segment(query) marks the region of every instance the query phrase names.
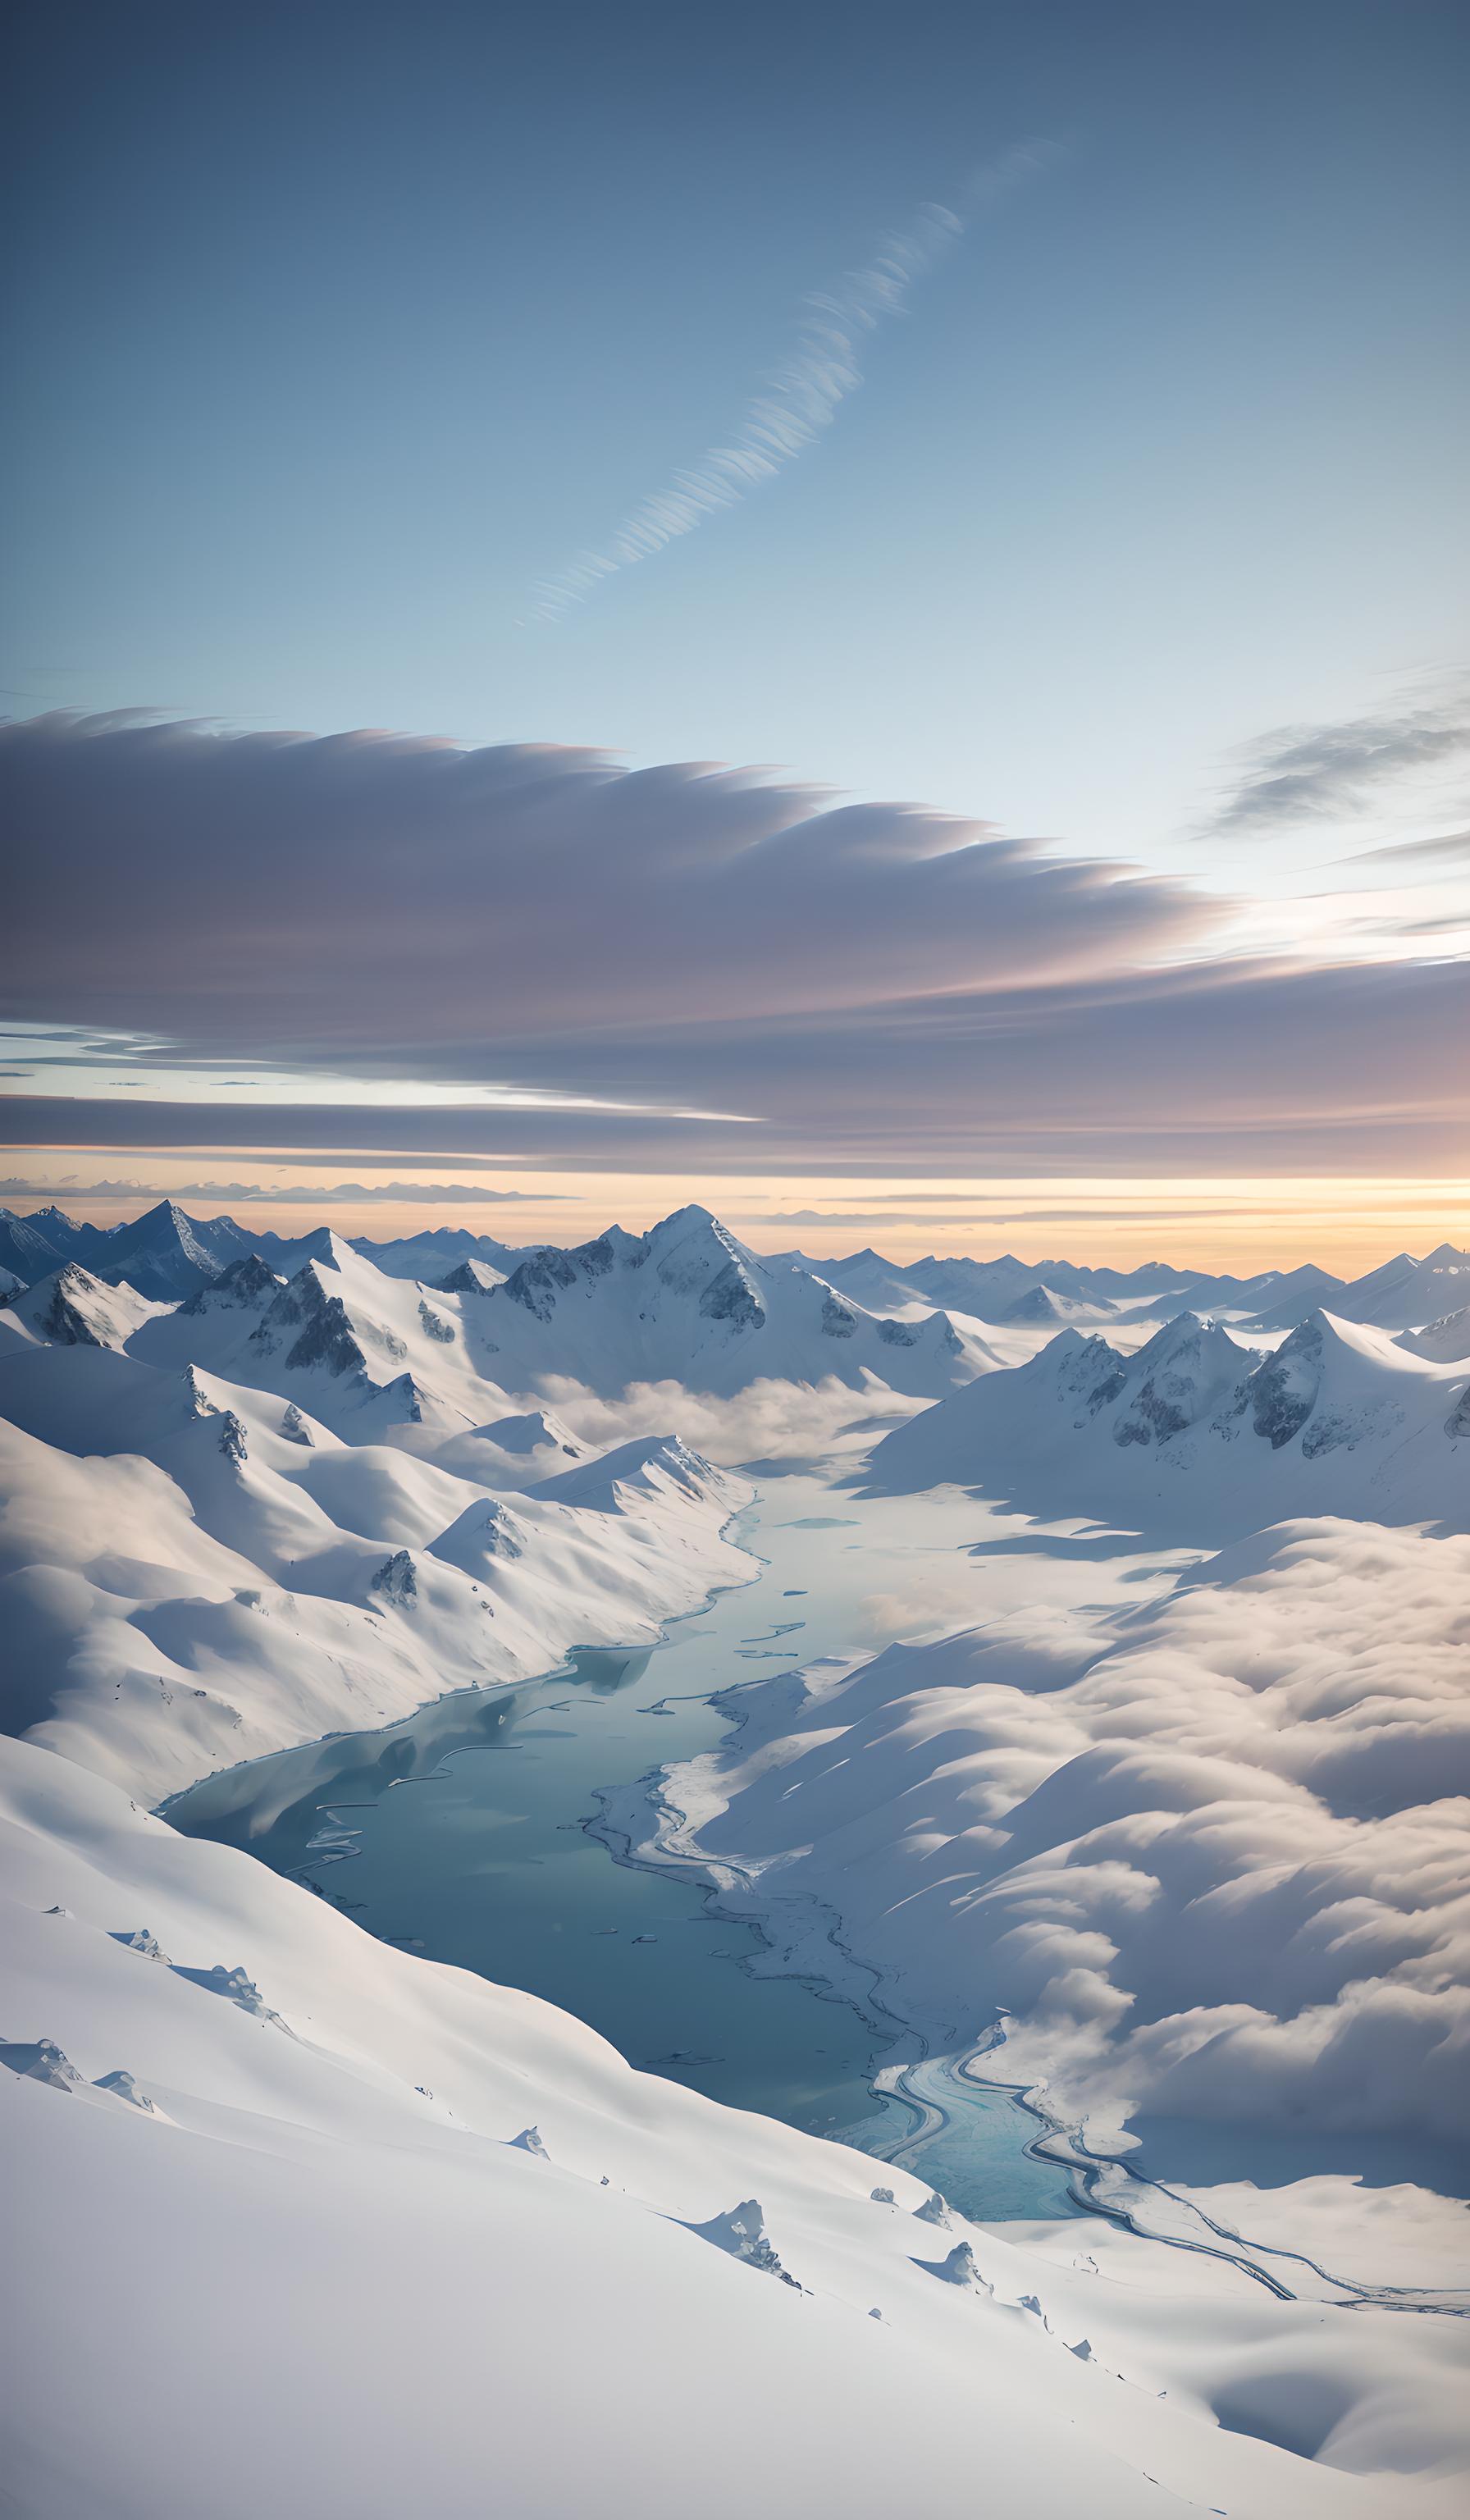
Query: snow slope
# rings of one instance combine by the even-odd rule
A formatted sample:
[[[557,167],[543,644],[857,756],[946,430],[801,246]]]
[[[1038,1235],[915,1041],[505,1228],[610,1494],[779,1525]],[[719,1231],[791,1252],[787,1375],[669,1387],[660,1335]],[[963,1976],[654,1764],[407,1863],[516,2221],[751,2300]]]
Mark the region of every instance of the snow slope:
[[[510,1681],[554,1667],[573,1643],[651,1642],[666,1618],[696,1606],[712,1587],[743,1581],[750,1564],[720,1533],[750,1491],[674,1442],[647,1447],[637,1477],[614,1465],[587,1507],[547,1494],[504,1500],[487,1487],[382,1444],[346,1445],[295,1404],[187,1367],[168,1371],[101,1347],[34,1347],[0,1360],[0,1728],[63,1749],[153,1802],[217,1768],[334,1731],[385,1724],[452,1688]]]
[[[855,1389],[875,1378],[905,1393],[930,1397],[951,1389],[992,1361],[983,1341],[958,1332],[941,1313],[907,1322],[876,1316],[790,1262],[771,1263],[748,1249],[703,1208],[690,1205],[639,1238],[614,1227],[592,1242],[566,1252],[549,1247],[523,1260],[502,1283],[461,1298],[461,1321],[498,1379],[516,1391],[535,1389],[547,1375],[571,1376],[602,1395],[639,1383],[676,1378],[694,1391],[729,1395],[763,1377],[816,1384],[833,1378]]]
[[[341,1238],[330,1233],[292,1278],[284,1282],[252,1256],[130,1342],[130,1353],[152,1363],[180,1367],[191,1363],[286,1396],[356,1440],[372,1440],[398,1426],[425,1424],[446,1433],[467,1430],[504,1409],[505,1392],[479,1369],[488,1359],[462,1328],[457,1304],[413,1282],[384,1276]]]
[[[1442,1363],[1451,1363],[1470,1358],[1470,1303],[1458,1310],[1420,1328],[1401,1332],[1398,1343],[1407,1352]]]
[[[1241,1345],[1220,1327],[1183,1313],[1131,1356],[1068,1328],[1025,1366],[985,1375],[897,1429],[873,1449],[868,1473],[873,1487],[894,1493],[953,1480],[1043,1504],[1047,1512],[1085,1512],[1204,1534],[1241,1533],[1284,1514],[1312,1511],[1357,1514],[1388,1522],[1446,1517],[1458,1528],[1470,1517],[1470,1377],[1463,1369],[1408,1354],[1385,1332],[1348,1325],[1320,1312],[1310,1315],[1270,1356]]]
[[[0,1743],[0,2110],[9,2164],[4,2262],[23,2317],[11,2322],[7,2478],[20,2512],[87,2520],[258,2520],[263,2511],[546,2520],[594,2509],[613,2520],[742,2520],[753,2506],[879,2520],[908,2507],[1117,2520],[1225,2509],[1232,2520],[1449,2520],[1465,2436],[1451,2323],[1276,2300],[1226,2268],[1071,2226],[1014,2239],[928,2207],[919,2183],[870,2161],[632,2070],[590,2031],[536,2000],[375,1943],[328,1905],[231,1850],[184,1839],[67,1760]]]
[[[5,1300],[0,1313],[0,1355],[19,1347],[35,1344],[87,1345],[122,1351],[134,1333],[169,1308],[150,1301],[126,1282],[114,1285],[95,1277],[77,1262],[71,1261]]]
[[[1418,1261],[1404,1252],[1348,1285],[1332,1307],[1348,1320],[1395,1330],[1426,1326],[1470,1301],[1470,1253],[1446,1242]]]
[[[354,1248],[386,1276],[438,1282],[468,1260],[487,1269],[494,1278],[505,1277],[530,1253],[527,1246],[511,1246],[489,1236],[473,1234],[463,1228],[433,1228],[414,1236],[379,1242],[364,1237],[351,1238]]]
[[[106,1245],[108,1238],[102,1229],[72,1220],[53,1204],[22,1216],[8,1207],[0,1207],[0,1263],[26,1284],[50,1274],[70,1258],[87,1262]]]
[[[884,2002],[940,2052],[972,2054],[1006,2013],[1004,2046],[982,2069],[1044,2091],[1047,2112],[1109,2150],[1132,2122],[1187,2122],[1234,2147],[1240,2178],[1261,2178],[1273,2137],[1356,2139],[1361,2160],[1388,2150],[1400,2180],[1421,2178],[1437,2147],[1462,2147],[1470,2024],[1470,1541],[1320,1519],[1288,1523],[1240,1543],[1145,1609],[1096,1621],[1039,1613],[743,1688],[731,1699],[742,1727],[725,1747],[670,1772],[661,1850],[712,1868],[725,1905],[756,1915],[796,1965],[832,1975],[834,1946],[879,1973]],[[1394,2222],[1341,2179],[1322,2241],[1332,2272],[1368,2281],[1403,2279],[1380,2261]],[[1451,2256],[1439,2280],[1470,2287],[1470,2210],[1442,2206]],[[1291,2190],[1250,2199],[1250,2219],[1271,2236]]]
[[[253,1246],[251,1237],[226,1216],[204,1221],[192,1218],[175,1202],[166,1199],[141,1217],[112,1229],[90,1261],[95,1273],[114,1282],[123,1278],[153,1300],[171,1301],[190,1295],[249,1254]]]
[[[792,1265],[760,1261],[702,1209],[688,1209],[639,1238],[615,1229],[574,1251],[537,1250],[502,1278],[470,1256],[433,1284],[387,1274],[327,1228],[310,1238],[311,1254],[284,1281],[267,1257],[248,1251],[171,1305],[152,1305],[70,1265],[0,1311],[0,1348],[39,1337],[96,1336],[149,1363],[177,1368],[192,1364],[239,1383],[278,1392],[356,1442],[397,1433],[422,1450],[415,1428],[446,1441],[516,1413],[512,1403],[575,1386],[609,1399],[634,1386],[666,1385],[726,1398],[765,1381],[935,1398],[1000,1359],[973,1325],[957,1330],[942,1313],[898,1320],[873,1315]],[[45,1328],[59,1288],[68,1308]]]

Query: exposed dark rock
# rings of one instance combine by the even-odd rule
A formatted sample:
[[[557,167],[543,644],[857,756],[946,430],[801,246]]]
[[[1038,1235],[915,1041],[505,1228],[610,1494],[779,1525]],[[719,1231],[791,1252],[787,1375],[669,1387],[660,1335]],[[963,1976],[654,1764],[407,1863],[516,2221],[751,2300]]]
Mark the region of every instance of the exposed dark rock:
[[[406,1606],[418,1597],[417,1578],[411,1554],[407,1550],[401,1550],[384,1561],[372,1578],[371,1589],[397,1606]]]
[[[758,1329],[765,1325],[766,1315],[753,1286],[737,1260],[732,1257],[705,1285],[698,1302],[698,1313],[706,1319],[727,1324],[733,1330]]]
[[[229,1305],[255,1308],[279,1294],[286,1283],[256,1252],[250,1252],[224,1271],[218,1279],[200,1287],[180,1308],[185,1316],[196,1316]]]
[[[577,1273],[569,1253],[548,1246],[534,1253],[512,1273],[499,1292],[521,1306],[543,1323],[552,1320],[558,1294],[576,1283]]]

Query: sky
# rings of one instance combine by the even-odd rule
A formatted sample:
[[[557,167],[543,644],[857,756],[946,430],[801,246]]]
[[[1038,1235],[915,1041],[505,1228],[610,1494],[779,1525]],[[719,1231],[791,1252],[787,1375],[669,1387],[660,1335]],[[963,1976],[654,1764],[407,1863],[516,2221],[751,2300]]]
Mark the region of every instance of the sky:
[[[83,3],[19,26],[2,230],[10,331],[0,762],[19,953],[0,1009],[13,1204],[62,1203],[109,1222],[163,1190],[290,1221],[315,1198],[354,1232],[447,1216],[515,1240],[643,1222],[697,1194],[765,1245],[1070,1249],[1082,1257],[1365,1260],[1467,1227],[1464,954],[1470,943],[1470,647],[1465,618],[1466,17],[1455,5],[1054,5],[503,11],[461,5],[107,9]]]

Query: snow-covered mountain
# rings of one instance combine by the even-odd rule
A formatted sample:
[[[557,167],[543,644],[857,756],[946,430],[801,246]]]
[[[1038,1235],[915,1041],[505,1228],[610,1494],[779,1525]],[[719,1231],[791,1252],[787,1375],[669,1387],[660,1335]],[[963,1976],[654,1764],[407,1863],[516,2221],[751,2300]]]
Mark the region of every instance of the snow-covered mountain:
[[[1392,1330],[1424,1327],[1470,1302],[1470,1253],[1445,1242],[1420,1260],[1404,1252],[1349,1284],[1332,1307],[1342,1318]]]
[[[1016,1303],[1040,1284],[1052,1284],[1070,1293],[1080,1291],[1074,1282],[1084,1274],[1055,1265],[1044,1273],[1009,1254],[985,1262],[959,1257],[941,1259],[931,1255],[910,1266],[904,1273],[919,1300],[956,1309],[983,1321],[1001,1321]]]
[[[498,1278],[508,1275],[527,1254],[527,1246],[511,1246],[487,1235],[476,1235],[464,1228],[434,1228],[411,1237],[379,1242],[363,1237],[352,1237],[353,1247],[387,1276],[441,1282],[446,1275],[467,1261],[478,1263]]]
[[[615,1228],[569,1252],[548,1246],[519,1263],[501,1283],[459,1298],[461,1323],[495,1375],[512,1389],[536,1388],[547,1375],[569,1376],[606,1394],[639,1382],[677,1379],[694,1390],[729,1395],[760,1377],[814,1383],[832,1378],[861,1390],[870,1377],[906,1393],[928,1397],[953,1388],[994,1360],[981,1340],[957,1330],[942,1313],[912,1322],[878,1316],[791,1262],[773,1263],[750,1250],[703,1208],[690,1205],[640,1237]]]
[[[0,1301],[0,1356],[14,1346],[30,1344],[90,1345],[122,1351],[133,1334],[168,1309],[144,1297],[126,1281],[113,1284],[95,1277],[79,1263],[72,1261]]]
[[[925,1299],[901,1264],[893,1263],[869,1246],[854,1254],[828,1261],[811,1258],[797,1251],[777,1256],[802,1268],[874,1312],[900,1313],[924,1304]]]
[[[550,1670],[572,1643],[652,1641],[664,1617],[694,1607],[713,1585],[742,1581],[749,1564],[720,1534],[749,1489],[671,1439],[589,1464],[561,1462],[587,1491],[558,1493],[557,1481],[508,1499],[490,1485],[496,1460],[521,1444],[519,1475],[550,1458],[542,1430],[513,1423],[472,1457],[477,1480],[369,1440],[349,1446],[286,1393],[236,1383],[188,1364],[164,1368],[100,1344],[29,1345],[0,1359],[0,1730],[24,1733],[121,1779],[151,1802],[215,1768],[333,1731],[387,1723],[450,1689]]]
[[[248,1256],[255,1247],[250,1237],[226,1216],[205,1221],[192,1218],[175,1202],[166,1199],[141,1217],[117,1228],[108,1238],[105,1251],[93,1254],[93,1273],[114,1283],[125,1278],[140,1293],[160,1301],[178,1300],[213,1282],[238,1261]]]
[[[1400,1332],[1397,1343],[1408,1352],[1442,1363],[1451,1363],[1470,1358],[1470,1303],[1463,1307],[1420,1328]]]
[[[1003,1319],[1009,1324],[1046,1326],[1053,1328],[1098,1323],[1115,1317],[1120,1309],[1116,1301],[1097,1297],[1083,1298],[1058,1292],[1045,1283],[1034,1287],[1009,1308]]]
[[[53,1203],[22,1216],[8,1208],[0,1208],[0,1263],[27,1284],[70,1259],[88,1262],[105,1249],[109,1238],[107,1232],[91,1224],[71,1219]]]
[[[702,1208],[685,1209],[640,1238],[616,1228],[572,1251],[540,1247],[503,1275],[468,1254],[434,1283],[385,1274],[353,1245],[325,1227],[306,1238],[310,1252],[288,1279],[250,1247],[203,1275],[182,1298],[161,1306],[137,1294],[120,1262],[96,1279],[72,1263],[0,1312],[0,1347],[19,1336],[94,1337],[156,1365],[197,1365],[247,1385],[278,1390],[356,1441],[394,1428],[427,1427],[448,1438],[511,1414],[511,1399],[574,1382],[610,1397],[634,1384],[677,1382],[695,1392],[728,1397],[761,1378],[937,1397],[999,1360],[973,1328],[955,1328],[944,1315],[913,1310],[905,1321],[874,1314],[790,1262],[773,1263],[750,1251]],[[59,1288],[65,1301],[54,1334],[39,1327]],[[166,1229],[185,1247],[172,1211]]]
[[[1008,1253],[992,1260],[930,1256],[912,1264],[895,1264],[869,1248],[843,1260],[822,1263],[796,1256],[804,1266],[874,1309],[917,1303],[945,1306],[986,1323],[1105,1318],[1119,1309],[1162,1317],[1187,1309],[1226,1312],[1249,1319],[1270,1303],[1291,1307],[1289,1328],[1311,1307],[1327,1301],[1344,1282],[1312,1264],[1289,1272],[1270,1269],[1248,1278],[1186,1269],[1158,1261],[1130,1270],[1083,1266],[1062,1259],[1025,1262]]]
[[[979,1486],[1061,1512],[1080,1511],[1203,1533],[1253,1528],[1288,1513],[1353,1513],[1389,1523],[1441,1516],[1460,1528],[1470,1517],[1470,1377],[1463,1369],[1409,1355],[1387,1335],[1315,1311],[1270,1356],[1241,1345],[1225,1329],[1188,1313],[1174,1319],[1133,1355],[1065,1329],[1026,1366],[987,1374],[886,1436],[870,1455],[869,1477],[878,1489],[907,1491],[949,1481]]]
[[[454,1264],[443,1277],[431,1282],[435,1291],[445,1293],[482,1294],[504,1282],[510,1271],[499,1269],[476,1256],[466,1256]]]

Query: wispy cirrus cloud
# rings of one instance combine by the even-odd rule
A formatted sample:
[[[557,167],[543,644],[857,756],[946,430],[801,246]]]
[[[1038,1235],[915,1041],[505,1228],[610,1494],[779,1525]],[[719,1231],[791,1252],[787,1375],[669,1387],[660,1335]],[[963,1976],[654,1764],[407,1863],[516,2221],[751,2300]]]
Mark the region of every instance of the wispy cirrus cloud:
[[[1319,820],[1355,818],[1392,801],[1393,788],[1470,753],[1470,685],[1462,685],[1446,698],[1404,707],[1397,712],[1276,730],[1260,740],[1242,775],[1203,827],[1204,833],[1248,835]]]
[[[648,558],[716,514],[732,508],[812,447],[864,380],[860,354],[865,338],[905,310],[910,289],[964,232],[968,223],[988,202],[1047,164],[1057,154],[1054,144],[1034,142],[1013,148],[967,182],[958,211],[933,202],[922,204],[907,227],[884,236],[871,260],[827,291],[813,292],[803,301],[794,345],[745,410],[729,441],[707,446],[693,465],[681,469],[627,515],[602,546],[586,550],[533,588],[531,616],[552,623],[589,596],[602,580]]]
[[[1433,874],[1470,863],[1470,828],[1448,834],[1389,844],[1358,853],[1340,863],[1359,865],[1378,864],[1408,868],[1425,867]]]

